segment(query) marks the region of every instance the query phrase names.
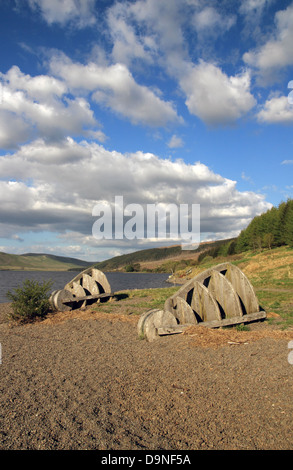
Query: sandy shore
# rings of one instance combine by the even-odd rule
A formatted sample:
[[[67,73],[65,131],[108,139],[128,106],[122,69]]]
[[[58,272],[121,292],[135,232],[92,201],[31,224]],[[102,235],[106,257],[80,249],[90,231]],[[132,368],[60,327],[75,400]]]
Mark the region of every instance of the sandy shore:
[[[2,347],[2,363],[0,367],[0,449],[31,450],[85,450],[89,449],[114,450],[193,450],[203,449],[293,450],[293,367],[288,360],[288,341],[293,338],[293,333],[267,332],[265,325],[256,326],[253,331],[233,333],[225,330],[210,331],[192,330],[186,334],[163,337],[152,344],[137,338],[137,316],[87,312],[76,312],[72,314],[58,314],[40,323],[12,326],[6,321],[5,312],[10,308],[9,304],[0,304],[0,340]]]

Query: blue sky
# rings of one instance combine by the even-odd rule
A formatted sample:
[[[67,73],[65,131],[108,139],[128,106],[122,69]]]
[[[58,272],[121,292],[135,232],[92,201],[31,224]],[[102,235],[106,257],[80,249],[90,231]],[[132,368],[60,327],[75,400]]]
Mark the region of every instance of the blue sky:
[[[113,205],[115,196],[123,196],[125,204],[201,204],[201,240],[227,238],[238,235],[254,216],[292,196],[293,144],[293,106],[288,99],[290,82],[293,78],[293,2],[270,0],[142,0],[120,1],[91,0],[1,0],[0,8],[0,250],[11,253],[44,252],[96,261],[131,251],[169,243],[158,240],[96,240],[92,234],[94,206],[101,200]]]

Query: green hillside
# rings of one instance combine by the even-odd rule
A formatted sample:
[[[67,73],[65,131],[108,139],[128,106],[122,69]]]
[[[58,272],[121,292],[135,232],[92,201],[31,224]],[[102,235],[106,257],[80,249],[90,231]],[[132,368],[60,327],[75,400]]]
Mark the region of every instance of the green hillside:
[[[243,229],[237,238],[229,241],[225,244],[211,247],[207,252],[199,254],[198,261],[201,262],[207,256],[214,258],[221,256],[227,256],[244,253],[248,251],[253,251],[253,252],[285,246],[293,247],[293,200],[289,199],[285,202],[281,202],[277,207],[273,207],[259,216],[254,217],[247,227]]]
[[[283,202],[278,205],[278,207],[273,207],[269,210],[253,219],[246,229],[241,232],[235,245],[235,252],[241,252],[253,249],[272,248],[286,245],[293,246],[293,200],[288,198],[287,202]]]
[[[0,251],[0,270],[26,270],[55,271],[80,270],[85,269],[93,263],[73,258],[44,254],[29,253],[21,255],[8,254]]]
[[[97,263],[95,267],[103,271],[145,271],[168,272],[172,272],[174,263],[178,265],[182,264],[183,266],[188,263],[195,263],[199,255],[199,254],[216,247],[221,247],[234,240],[235,239],[223,240],[203,243],[195,250],[182,250],[181,245],[176,245],[167,247],[159,248],[146,249],[123,255],[117,256],[107,260]]]

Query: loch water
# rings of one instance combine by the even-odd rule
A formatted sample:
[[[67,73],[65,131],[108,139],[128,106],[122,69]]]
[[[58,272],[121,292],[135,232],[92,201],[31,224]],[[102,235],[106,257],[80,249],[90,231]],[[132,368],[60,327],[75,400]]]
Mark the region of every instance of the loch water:
[[[52,284],[51,291],[62,289],[64,288],[65,284],[72,280],[78,273],[73,271],[14,271],[4,270],[0,272],[0,303],[8,302],[10,300],[5,296],[8,290],[12,291],[16,288],[21,286],[26,279],[29,279],[40,282],[51,280]],[[166,273],[137,273],[105,272],[106,275],[111,287],[112,292],[117,292],[123,290],[133,289],[156,288],[169,287],[173,284],[167,282],[170,274]]]

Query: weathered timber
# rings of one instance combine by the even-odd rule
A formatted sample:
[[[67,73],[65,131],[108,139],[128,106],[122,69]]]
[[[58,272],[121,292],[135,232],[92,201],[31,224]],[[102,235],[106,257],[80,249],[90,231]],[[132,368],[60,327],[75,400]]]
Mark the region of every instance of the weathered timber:
[[[199,323],[213,321],[222,321],[231,318],[243,317],[260,310],[257,298],[254,292],[252,285],[242,271],[236,266],[229,263],[221,263],[202,272],[187,282],[174,294],[165,301],[164,309],[171,312],[176,318],[179,324],[190,323]],[[191,317],[193,312],[195,320]]]
[[[196,327],[203,326],[209,328],[219,328],[225,326],[230,326],[236,324],[248,323],[265,319],[267,314],[263,311],[257,312],[245,315],[246,316],[229,318],[219,321],[215,320],[213,321],[201,322],[196,325]],[[176,334],[184,332],[189,327],[195,325],[189,324],[184,324],[186,325],[166,326],[158,328],[157,333],[160,336],[172,334]]]
[[[205,326],[211,328],[218,328],[224,326],[230,326],[236,324],[248,323],[256,321],[265,319],[266,317],[266,312],[264,311],[261,311],[257,312],[241,316],[233,317],[224,319],[220,321],[215,320],[213,321],[207,322],[203,322],[198,325],[202,326]]]
[[[185,284],[174,294],[165,301],[164,310],[155,309],[147,312],[140,317],[139,324],[140,334],[152,341],[160,336],[181,333],[190,325],[214,328],[262,320],[266,318],[266,312],[260,309],[257,298],[250,282],[238,267],[229,263],[222,263],[206,270],[196,276]]]
[[[178,320],[180,324],[188,323],[195,324],[197,323],[197,320],[193,311],[190,305],[181,297],[177,297],[176,302],[176,309],[174,314],[176,319]]]
[[[183,299],[190,307],[195,319],[190,323],[197,323],[197,321],[204,321],[217,319],[221,319],[219,307],[216,301],[208,290],[206,286],[197,281],[192,279],[183,286],[174,294],[165,301],[164,309],[172,312],[179,321],[179,323],[185,323],[181,318],[181,310],[182,302],[178,299]]]
[[[242,308],[244,314],[252,313],[258,310],[259,304],[253,288],[250,282],[243,272],[235,265],[228,262],[222,263],[204,271],[195,277],[197,281],[207,285],[209,284],[210,277],[213,271],[217,271],[224,275],[230,282],[240,299]]]
[[[75,298],[72,300],[64,300],[64,303],[69,303],[67,304],[73,303],[77,302],[75,301],[92,300],[100,299],[104,298],[104,299],[112,297],[116,294],[112,293],[102,293],[104,294],[89,295],[82,297]]]
[[[82,277],[82,285],[83,289],[84,289],[92,294],[92,295],[101,293],[99,287],[97,283],[93,278],[93,277],[86,273],[84,273]]]
[[[177,334],[183,333],[188,327],[193,326],[195,325],[191,324],[187,324],[185,325],[167,326],[161,327],[157,329],[157,334],[160,336],[168,335]],[[201,324],[197,324],[198,327]]]
[[[211,274],[208,286],[208,290],[221,307],[222,317],[228,318],[242,316],[243,314],[239,298],[237,294],[229,280],[222,274],[214,269]]]
[[[97,269],[92,269],[91,274],[92,277],[98,285],[100,292],[109,293],[111,293],[111,287],[105,274],[101,271]]]
[[[114,295],[111,290],[111,287],[104,273],[94,268],[88,268],[80,273],[67,283],[62,291],[55,291],[51,294],[51,298],[50,302],[52,307],[54,310],[67,311],[73,309],[78,309],[91,304],[95,301],[100,301],[112,298]]]
[[[158,337],[158,329],[165,326],[176,326],[177,324],[176,320],[173,314],[167,311],[157,309],[153,309],[144,313],[140,318],[137,326],[138,330],[138,334],[139,338],[143,338],[150,342],[155,341]]]
[[[54,292],[52,296],[51,294],[51,298],[50,303],[54,310],[61,311],[68,311],[72,310],[71,304],[74,300],[74,297],[71,292],[64,289],[61,290],[55,291]]]
[[[83,289],[87,291],[91,294],[100,293],[111,293],[111,287],[104,273],[98,269],[92,268],[88,268],[80,273],[76,276],[68,283],[66,284],[65,289],[71,290],[74,285],[80,285]]]
[[[53,290],[55,291],[52,291],[49,298],[49,302],[52,309],[53,310],[55,310],[54,299],[55,294],[59,291],[57,290]]]
[[[200,321],[206,321],[219,320],[221,319],[221,315],[218,303],[211,293],[207,288],[207,287],[195,280],[194,279],[193,284],[194,285],[190,302],[192,308],[197,316],[199,317]]]

